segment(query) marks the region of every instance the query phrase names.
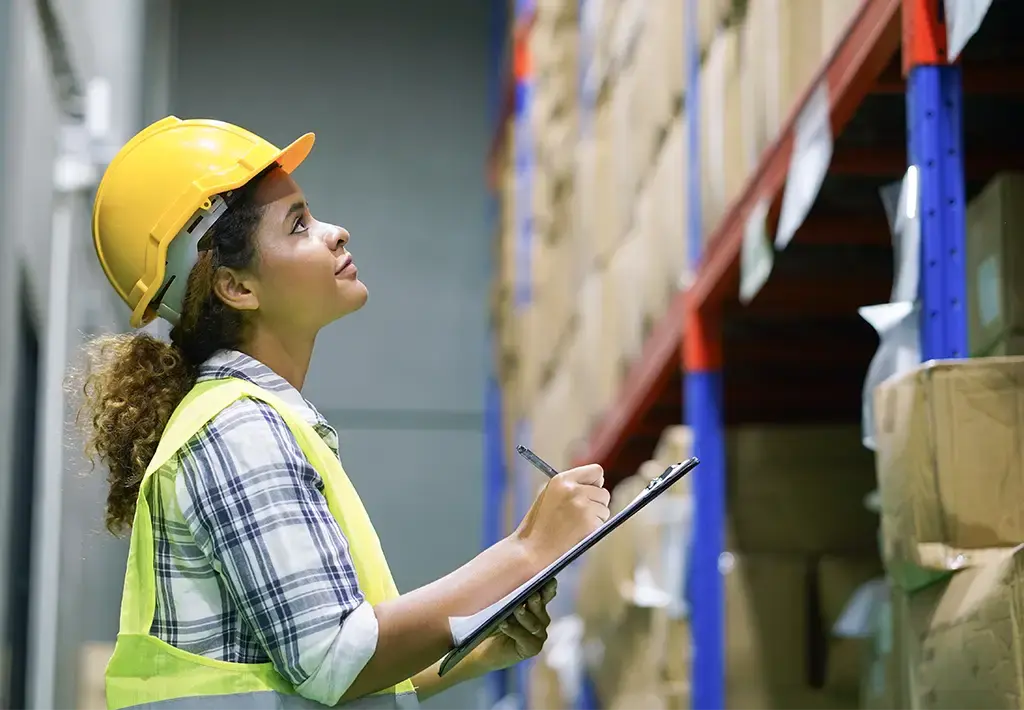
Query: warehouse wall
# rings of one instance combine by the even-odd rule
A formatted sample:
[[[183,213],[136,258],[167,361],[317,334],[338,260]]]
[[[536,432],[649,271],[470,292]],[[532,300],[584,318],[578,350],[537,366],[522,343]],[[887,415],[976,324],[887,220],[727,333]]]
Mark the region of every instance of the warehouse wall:
[[[102,532],[103,476],[86,476],[78,440],[51,429],[34,432],[49,404],[57,400],[56,417],[70,416],[70,409],[61,411],[60,390],[66,365],[72,361],[84,334],[116,327],[121,315],[92,256],[88,237],[89,195],[82,194],[60,198],[53,193],[53,175],[61,120],[47,49],[33,0],[13,0],[0,6],[0,111],[3,223],[0,233],[0,343],[0,447],[0,583],[0,637],[7,643],[25,614],[8,606],[13,588],[26,583],[29,570],[34,575],[33,614],[25,631],[32,640],[31,657],[6,647],[2,649],[28,665],[37,685],[24,690],[37,703],[51,707],[76,707],[78,650],[83,642],[112,639],[116,627],[125,545]],[[87,5],[69,0],[53,2],[62,22],[69,58],[81,79],[102,75],[111,83],[113,141],[138,128],[137,53],[143,37],[133,28],[140,16],[134,0],[95,0]],[[73,229],[70,253],[71,273],[62,291],[51,284],[53,209],[63,199]],[[48,514],[32,535],[26,527],[30,509],[38,521]],[[56,355],[48,371],[44,363],[48,352]],[[0,692],[8,692],[6,678],[0,678]],[[31,568],[23,558],[31,553]]]
[[[406,3],[291,3],[284,12],[270,2],[224,2],[208,8],[197,2],[114,0],[54,0],[79,78],[104,77],[111,85],[112,142],[121,143],[144,123],[173,110],[182,115],[211,115],[239,122],[282,142],[307,129],[319,133],[318,149],[301,174],[317,213],[353,231],[353,249],[372,294],[368,308],[321,337],[307,391],[341,431],[344,460],[378,526],[400,587],[407,590],[449,571],[476,552],[480,535],[481,423],[488,248],[483,219],[482,159],[489,134],[485,116],[486,4],[465,0],[444,4],[445,15]],[[94,673],[79,673],[83,643],[113,640],[126,546],[102,531],[103,476],[85,475],[79,437],[47,430],[38,436],[35,463],[13,441],[25,413],[14,406],[20,380],[41,369],[40,396],[75,361],[83,336],[120,327],[125,315],[93,261],[88,235],[89,195],[59,197],[51,184],[61,117],[34,0],[0,2],[0,163],[4,205],[0,245],[0,341],[20,346],[0,348],[0,538],[0,639],[5,639],[13,539],[34,545],[33,635],[44,616],[57,622],[35,640],[32,670],[39,703],[51,707],[81,707],[80,693]],[[67,203],[73,231],[68,300],[63,306],[51,281],[53,209]],[[11,530],[12,512],[30,505],[58,516],[59,522],[29,538],[26,530]],[[447,707],[476,707],[475,689],[469,686],[437,702]],[[46,371],[47,338],[65,339],[54,368]],[[0,695],[3,690],[6,648],[0,641]],[[232,67],[228,84],[209,67]],[[67,316],[66,322],[47,330],[53,312]],[[28,328],[39,340],[37,353],[23,335]],[[436,491],[444,504],[424,503]],[[294,42],[280,31],[294,25]]]
[[[0,341],[10,343],[17,326],[17,265],[14,255],[15,251],[8,218],[10,205],[8,133],[9,96],[14,38],[12,3],[0,3],[0,201],[0,215],[4,215],[0,228]],[[11,472],[14,462],[12,447],[14,435],[12,424],[15,397],[14,386],[17,350],[12,347],[0,347],[0,520],[7,520],[10,512]],[[0,704],[7,705],[9,662],[10,651],[8,616],[9,585],[0,583]],[[0,579],[9,578],[9,555],[10,530],[7,524],[0,524]]]
[[[297,175],[318,217],[344,225],[354,235],[350,246],[371,294],[367,307],[321,335],[305,392],[340,430],[343,459],[377,527],[400,589],[408,590],[450,571],[478,551],[481,527],[482,414],[489,242],[484,221],[483,160],[488,140],[486,80],[489,2],[453,0],[440,4],[385,0],[359,2],[244,0],[180,0],[174,22],[171,110],[181,116],[211,116],[239,123],[282,145],[307,130],[318,133],[317,148]],[[437,702],[446,708],[477,707],[474,688],[460,688]]]

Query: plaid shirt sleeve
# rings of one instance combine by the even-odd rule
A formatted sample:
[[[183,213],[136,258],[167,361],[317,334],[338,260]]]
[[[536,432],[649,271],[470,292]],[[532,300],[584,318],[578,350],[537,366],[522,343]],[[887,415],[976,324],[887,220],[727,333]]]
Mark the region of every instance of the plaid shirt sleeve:
[[[206,427],[198,443],[183,451],[176,490],[181,510],[195,540],[218,573],[224,590],[266,651],[277,670],[305,696],[330,706],[336,703],[375,651],[377,640],[376,619],[360,590],[347,543],[322,494],[323,484],[280,415],[267,404],[245,398],[229,406]]]

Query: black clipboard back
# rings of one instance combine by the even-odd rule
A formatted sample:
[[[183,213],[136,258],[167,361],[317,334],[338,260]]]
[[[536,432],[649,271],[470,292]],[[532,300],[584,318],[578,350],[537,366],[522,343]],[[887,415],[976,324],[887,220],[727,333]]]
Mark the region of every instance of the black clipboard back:
[[[652,480],[638,496],[625,508],[572,548],[521,588],[520,592],[505,603],[488,621],[445,656],[440,665],[439,676],[444,676],[482,642],[492,634],[502,622],[507,619],[532,596],[541,590],[545,583],[563,570],[609,534],[680,480],[700,463],[698,458],[692,457],[685,461],[671,465],[660,475]]]

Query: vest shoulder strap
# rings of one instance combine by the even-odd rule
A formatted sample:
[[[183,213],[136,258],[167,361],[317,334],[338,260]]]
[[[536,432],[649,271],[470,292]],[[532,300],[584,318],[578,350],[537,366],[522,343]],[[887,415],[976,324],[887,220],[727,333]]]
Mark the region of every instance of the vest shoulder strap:
[[[282,416],[294,434],[302,430],[305,422],[298,417],[285,402],[272,393],[250,382],[237,378],[218,378],[197,383],[174,411],[162,435],[156,451],[145,472],[145,478],[148,478],[165,464],[208,423],[222,411],[235,401],[246,396],[266,402]]]

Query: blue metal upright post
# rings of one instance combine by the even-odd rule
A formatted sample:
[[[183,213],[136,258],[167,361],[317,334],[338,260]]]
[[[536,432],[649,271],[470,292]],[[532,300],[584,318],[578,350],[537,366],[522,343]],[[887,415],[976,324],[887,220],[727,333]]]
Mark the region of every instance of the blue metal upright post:
[[[485,465],[483,527],[483,545],[485,549],[497,543],[504,536],[503,521],[504,502],[506,495],[506,473],[503,430],[501,388],[493,367],[496,357],[492,357],[485,396]],[[508,694],[508,672],[503,670],[491,673],[488,679],[488,689],[491,705]],[[492,344],[496,341],[492,336]]]
[[[592,31],[594,25],[588,22],[590,9],[587,4],[595,0],[577,0],[580,56],[578,83],[579,119],[579,139],[581,144],[593,141],[595,105],[599,87],[595,75],[594,64],[594,48],[596,41]],[[600,703],[591,674],[585,662],[576,703],[575,710],[600,710]]]
[[[690,610],[692,639],[691,706],[694,710],[720,710],[725,707],[724,588],[718,561],[724,548],[725,518],[725,464],[722,395],[723,384],[719,314],[700,313],[688,308],[683,338],[685,420],[693,432],[695,453],[702,463],[694,473],[695,519],[686,590]],[[697,0],[687,0],[686,31],[688,78],[685,106],[689,122],[687,179],[688,189],[688,252],[691,268],[697,268],[701,260],[703,239],[700,174],[700,55]]]
[[[504,535],[503,522],[507,475],[505,463],[502,409],[502,394],[497,371],[498,366],[497,335],[492,328],[489,334],[489,357],[486,367],[487,377],[484,408],[484,487],[482,544],[485,549],[497,543]],[[496,132],[501,131],[503,94],[505,85],[504,66],[508,20],[507,3],[503,0],[493,0],[491,20],[491,122]],[[490,674],[486,681],[490,706],[508,694],[508,671],[498,671]],[[492,191],[488,198],[487,221],[490,236],[497,234],[501,220],[500,198]],[[496,264],[491,263],[490,273],[497,274]]]
[[[947,63],[946,33],[943,3],[936,0],[903,0],[903,46],[904,70],[907,76],[908,161],[917,168],[919,193],[917,207],[919,211],[921,246],[920,296],[921,300],[921,346],[922,360],[968,357],[965,250],[966,242],[961,70]]]
[[[908,156],[918,173],[921,246],[921,344],[922,360],[968,357],[966,313],[965,222],[965,193],[962,146],[961,72],[958,66],[918,66],[911,69],[907,84]]]
[[[514,130],[513,146],[515,165],[516,258],[514,303],[517,310],[528,307],[533,297],[532,267],[533,241],[532,183],[534,164],[534,145],[529,116],[529,110],[533,93],[533,80],[526,33],[534,8],[534,0],[516,0],[515,7],[514,29],[513,68],[515,83]],[[519,465],[514,470],[517,520],[522,518],[531,501],[526,497],[527,473]],[[529,689],[530,661],[515,665],[514,671],[514,689],[521,702],[521,707],[526,707]],[[517,422],[517,440],[528,445],[529,423],[524,419]]]

